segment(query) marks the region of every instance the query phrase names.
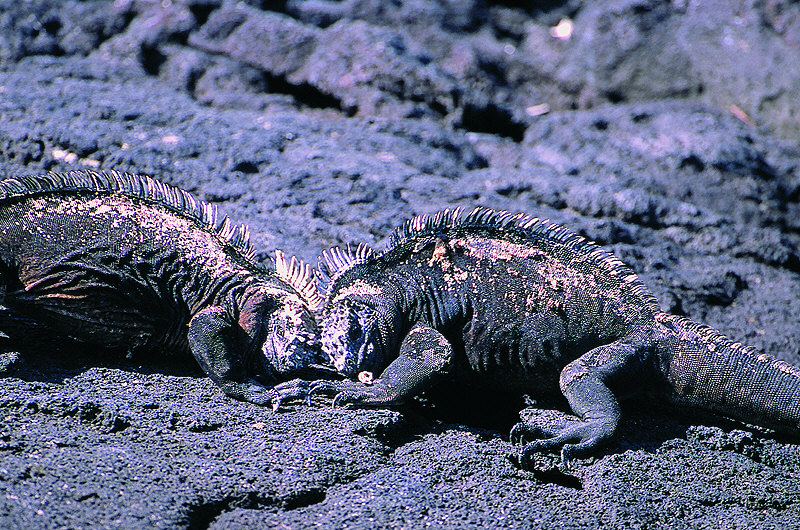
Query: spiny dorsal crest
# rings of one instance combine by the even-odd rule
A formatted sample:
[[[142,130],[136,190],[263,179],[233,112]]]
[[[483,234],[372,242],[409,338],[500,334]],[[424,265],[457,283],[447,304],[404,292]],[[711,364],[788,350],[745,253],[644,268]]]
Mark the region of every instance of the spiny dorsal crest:
[[[546,238],[572,248],[587,245],[598,248],[581,236],[564,227],[549,220],[529,216],[523,213],[512,213],[507,211],[495,210],[483,207],[477,207],[472,211],[459,224],[463,226],[478,226],[491,227],[500,229],[521,230],[529,234],[540,234]]]
[[[234,225],[229,218],[218,213],[216,205],[201,201],[186,191],[159,181],[147,176],[124,173],[111,170],[98,172],[90,170],[82,170],[63,173],[52,172],[42,175],[11,178],[0,181],[0,200],[25,196],[87,191],[125,195],[158,204],[174,212],[193,219],[217,235],[247,259],[253,262],[256,253],[249,240],[249,228],[245,225]]]
[[[521,234],[525,237],[538,237],[574,250],[581,255],[590,256],[593,262],[627,285],[628,292],[639,297],[655,311],[659,310],[658,301],[630,268],[608,251],[574,232],[548,219],[542,219],[522,213],[514,213],[482,207],[476,207],[468,214],[462,217],[461,208],[447,209],[430,216],[418,216],[407,221],[391,235],[386,253],[406,242],[421,236],[434,235],[438,232],[453,228],[465,227],[490,228]]]
[[[329,288],[335,280],[355,265],[368,261],[375,253],[370,247],[363,243],[359,243],[354,251],[348,243],[346,250],[339,247],[333,247],[326,251],[323,251],[322,255],[318,261],[318,265],[315,272],[317,279],[317,284],[320,291],[326,295],[328,294]]]
[[[789,364],[768,354],[761,352],[755,348],[742,344],[731,339],[719,331],[707,325],[695,322],[685,317],[666,313],[658,313],[655,317],[661,324],[672,324],[679,331],[688,331],[698,336],[701,341],[718,354],[731,353],[753,358],[761,363],[769,364],[784,372],[800,378],[800,368]]]
[[[446,209],[433,215],[420,215],[407,220],[391,234],[389,239],[388,248],[395,248],[399,245],[423,233],[430,233],[454,227],[459,223],[459,219],[463,210],[460,206],[454,209]]]
[[[275,250],[275,269],[277,276],[296,290],[304,300],[310,310],[315,311],[321,307],[322,303],[322,298],[313,279],[310,266],[293,256],[287,261],[285,254],[280,250]]]
[[[468,214],[462,217],[463,208],[459,207],[454,209],[446,209],[432,215],[420,215],[408,220],[390,236],[388,248],[392,249],[405,242],[422,235],[429,235],[452,228],[463,227],[480,227],[510,230],[521,230],[529,234],[539,234],[565,245],[570,246],[586,242],[584,238],[557,224],[521,213],[513,213],[502,210],[496,210],[484,207],[476,207]]]

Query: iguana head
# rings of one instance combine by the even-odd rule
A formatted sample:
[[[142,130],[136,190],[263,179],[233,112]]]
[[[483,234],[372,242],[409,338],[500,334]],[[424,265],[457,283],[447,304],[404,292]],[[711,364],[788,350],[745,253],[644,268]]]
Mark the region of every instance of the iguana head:
[[[381,331],[380,316],[376,310],[361,302],[349,300],[333,303],[326,309],[320,323],[322,348],[338,372],[348,377],[354,377],[363,372],[381,373],[383,367],[385,339]]]
[[[323,253],[316,271],[317,285],[325,300],[319,320],[323,350],[338,372],[348,377],[355,377],[363,372],[382,373],[388,355],[394,320],[380,311],[382,290],[368,281],[369,275],[363,268],[372,263],[374,253],[367,245],[360,244],[354,249],[349,246],[345,249],[335,247]]]
[[[317,323],[313,311],[319,308],[321,300],[311,277],[310,267],[294,257],[288,258],[278,249],[275,254],[275,275],[288,290],[280,290],[280,294],[271,296],[273,305],[262,318],[265,328],[265,339],[261,349],[269,371],[279,379],[285,379],[287,375],[294,374],[315,364],[322,364],[324,360],[318,341],[319,333]]]
[[[321,363],[323,360],[319,345],[317,324],[313,314],[307,305],[298,296],[285,296],[265,320],[266,337],[262,347],[262,352],[270,370],[280,379],[285,379],[285,376],[295,373],[312,365]]]

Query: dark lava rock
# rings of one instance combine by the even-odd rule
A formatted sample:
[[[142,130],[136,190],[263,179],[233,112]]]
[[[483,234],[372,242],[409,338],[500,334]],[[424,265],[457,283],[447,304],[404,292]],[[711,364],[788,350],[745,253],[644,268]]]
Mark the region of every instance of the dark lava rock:
[[[793,2],[545,2],[527,10],[525,3],[472,0],[234,2],[220,0],[0,1],[0,172],[5,176],[89,167],[146,173],[190,190],[250,227],[262,261],[278,247],[312,262],[329,245],[363,242],[380,246],[394,226],[411,216],[456,206],[505,208],[553,219],[608,247],[637,270],[668,310],[689,316],[794,364],[800,364],[800,205],[798,120],[800,12]],[[531,472],[516,467],[507,434],[524,402],[485,394],[421,400],[395,410],[339,410],[297,403],[281,413],[228,399],[186,358],[150,356],[130,359],[51,336],[46,329],[0,310],[0,526],[12,528],[153,527],[328,527],[700,528],[797,527],[800,523],[800,445],[760,430],[642,399],[626,403],[626,421],[617,442],[566,470],[553,455],[538,456]],[[522,411],[532,421],[551,422],[568,411],[564,402],[542,403]],[[569,38],[553,37],[558,22],[574,24]]]

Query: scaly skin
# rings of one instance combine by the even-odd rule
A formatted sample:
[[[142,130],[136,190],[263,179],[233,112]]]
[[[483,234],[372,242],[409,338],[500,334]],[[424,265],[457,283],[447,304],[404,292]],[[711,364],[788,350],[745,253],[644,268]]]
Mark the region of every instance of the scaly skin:
[[[459,211],[412,219],[396,231],[387,251],[377,254],[362,246],[354,252],[332,249],[317,270],[326,299],[319,319],[323,348],[341,374],[361,381],[313,382],[310,390],[335,392],[335,404],[378,406],[397,404],[447,378],[490,389],[512,390],[536,396],[562,391],[579,420],[544,431],[522,422],[513,428],[512,441],[526,441],[519,460],[525,466],[533,453],[561,448],[564,461],[590,453],[614,435],[621,417],[617,394],[663,387],[672,398],[740,420],[800,435],[800,369],[732,342],[710,328],[659,311],[657,301],[628,267],[604,250],[557,225],[530,217],[478,208],[462,219]]]
[[[301,372],[319,359],[316,322],[309,307],[318,301],[309,289],[308,269],[277,252],[275,272],[263,269],[255,263],[246,227],[232,225],[213,208],[180,190],[146,177],[119,173],[87,171],[0,180],[0,303],[23,315],[43,322],[59,332],[85,342],[130,352],[141,349],[177,352],[190,350],[209,377],[229,396],[259,404],[269,404],[276,395],[269,386]]]

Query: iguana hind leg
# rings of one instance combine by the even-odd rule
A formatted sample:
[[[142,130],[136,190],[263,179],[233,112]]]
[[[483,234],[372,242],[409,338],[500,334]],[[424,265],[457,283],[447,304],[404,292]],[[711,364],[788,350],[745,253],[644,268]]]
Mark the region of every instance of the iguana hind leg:
[[[196,314],[189,323],[188,339],[190,348],[194,356],[207,375],[228,395],[234,398],[261,405],[269,404],[276,395],[270,388],[262,385],[247,376],[240,353],[234,347],[235,342],[233,338],[234,327],[224,310],[218,307],[209,307]]]
[[[451,367],[453,352],[452,346],[441,333],[428,326],[417,325],[408,333],[401,346],[399,356],[385,368],[378,379],[369,382],[365,377],[363,381],[317,381],[312,384],[311,392],[335,392],[334,406],[350,405],[359,406],[383,406],[401,403],[427,389],[447,375]]]
[[[510,436],[512,442],[522,443],[531,438],[539,438],[524,445],[519,456],[520,463],[525,467],[533,453],[561,449],[562,460],[566,465],[573,458],[587,455],[612,438],[619,424],[621,413],[617,398],[610,387],[617,389],[615,382],[626,380],[641,381],[649,365],[647,361],[648,344],[639,335],[593,349],[569,364],[562,370],[560,378],[561,389],[579,420],[544,429],[521,422],[512,429]]]

